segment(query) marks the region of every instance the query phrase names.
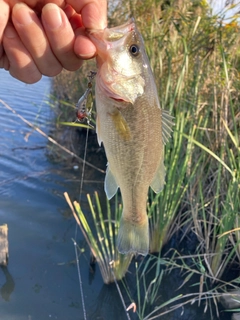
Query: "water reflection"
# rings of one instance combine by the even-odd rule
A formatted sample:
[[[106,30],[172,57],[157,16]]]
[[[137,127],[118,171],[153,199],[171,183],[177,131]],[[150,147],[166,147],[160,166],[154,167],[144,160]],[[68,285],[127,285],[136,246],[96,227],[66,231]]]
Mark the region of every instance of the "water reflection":
[[[75,235],[75,222],[63,197],[63,192],[67,191],[72,200],[78,200],[81,171],[81,167],[76,171],[71,167],[75,163],[67,163],[68,168],[49,161],[46,150],[47,140],[21,122],[18,118],[0,104],[0,224],[7,223],[9,230],[9,265],[0,272],[1,297],[0,302],[0,319],[9,320],[43,320],[47,319],[70,320],[84,319],[83,315],[74,247],[72,239]],[[50,79],[46,78],[36,85],[26,85],[10,77],[8,73],[0,69],[0,98],[10,105],[15,110],[29,121],[41,127],[44,132],[48,133],[52,125],[52,117],[50,108],[46,101],[50,92],[51,83]],[[82,283],[88,319],[124,320],[126,316],[115,285],[104,285],[98,267],[92,265],[89,273],[89,251],[79,230],[76,241],[81,249],[85,249],[80,256],[80,264]],[[172,274],[161,285],[157,302],[162,303],[176,294],[175,289],[180,286],[179,275]],[[95,171],[88,170],[84,179],[92,182],[84,184],[81,207],[86,213],[88,209],[86,193],[92,194],[96,189],[103,190],[103,184],[97,185],[93,181],[100,180]],[[136,278],[132,274],[128,275],[132,296],[137,301]],[[198,308],[190,308],[184,310],[187,319],[197,319]],[[172,320],[180,319],[182,310],[166,315],[164,319]],[[88,150],[88,161],[93,163],[96,158],[96,151]],[[82,134],[79,143],[79,148],[83,147],[85,138]],[[125,295],[124,300],[128,306],[132,301]],[[154,273],[149,272],[149,282],[155,277]],[[137,315],[131,312],[131,320],[137,319]],[[96,139],[95,135],[90,135],[90,139]],[[146,298],[143,293],[142,299]]]
[[[9,272],[7,267],[5,266],[1,266],[1,269],[5,277],[6,281],[3,285],[2,285],[0,290],[1,296],[5,301],[9,301],[10,299],[10,295],[11,295],[13,291],[15,286],[15,282],[14,282],[13,278]]]
[[[0,275],[1,296],[0,303],[0,319],[9,320],[40,320],[44,319],[77,320],[81,314],[79,286],[76,268],[68,262],[75,260],[74,247],[72,241],[75,234],[75,222],[72,216],[68,216],[64,213],[68,208],[63,196],[63,191],[68,191],[70,195],[74,195],[78,189],[79,182],[75,182],[79,177],[72,168],[65,168],[50,162],[46,156],[47,140],[26,125],[0,103],[0,224],[7,223],[9,231],[9,263],[7,268],[2,268]],[[51,87],[51,79],[46,78],[34,85],[27,85],[12,78],[7,72],[0,70],[0,99],[4,101],[25,118],[41,128],[44,132],[48,133],[51,126],[53,117],[47,102]],[[80,231],[78,237],[79,244],[83,241]],[[88,287],[87,279],[84,283],[84,287]],[[83,268],[87,267],[83,263]]]
[[[89,319],[93,320],[97,319],[102,320],[108,319],[121,320],[127,319],[126,313],[119,297],[119,294],[115,285],[116,284],[111,284],[109,285],[103,285],[101,290],[98,296],[97,301],[93,304],[91,309],[94,310],[88,315]],[[137,318],[132,316],[134,315],[131,315],[131,319],[135,319]]]

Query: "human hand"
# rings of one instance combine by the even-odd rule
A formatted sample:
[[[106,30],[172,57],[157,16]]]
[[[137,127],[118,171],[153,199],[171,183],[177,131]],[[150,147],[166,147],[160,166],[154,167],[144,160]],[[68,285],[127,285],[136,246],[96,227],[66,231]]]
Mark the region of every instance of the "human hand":
[[[38,18],[37,13],[25,4],[19,2],[13,6],[12,13],[12,24],[8,23],[3,36],[3,44],[5,52],[0,59],[0,66],[8,70],[16,78],[27,83],[32,83],[36,82],[41,78],[42,74],[49,76],[57,75],[64,68],[73,71],[79,68],[82,64],[82,60],[92,58],[96,53],[96,49],[92,42],[84,35],[84,28],[104,28],[106,25],[106,0],[96,1],[82,0],[76,1],[66,0],[71,6],[65,7],[64,11],[58,6],[66,4],[59,0],[58,4],[49,3],[44,6],[41,13],[41,20]],[[41,5],[44,1],[34,1]],[[25,0],[30,2],[31,0]]]
[[[22,42],[13,24],[10,22],[14,15],[16,10],[13,9],[15,5],[20,4],[20,0],[0,0],[0,67],[4,68],[10,72],[13,76],[23,81],[30,83],[38,81],[41,77],[41,76],[34,66],[33,62],[31,61],[33,57],[31,57],[27,49]],[[46,3],[50,1],[54,3],[59,6],[65,6],[65,0],[21,0],[27,5],[35,10],[36,14],[40,13],[42,8]],[[3,39],[6,44],[4,49],[3,45]],[[24,19],[26,15],[22,15],[22,19]],[[25,65],[29,65],[26,70]],[[9,22],[9,27],[6,27]],[[4,36],[4,30],[6,31]]]

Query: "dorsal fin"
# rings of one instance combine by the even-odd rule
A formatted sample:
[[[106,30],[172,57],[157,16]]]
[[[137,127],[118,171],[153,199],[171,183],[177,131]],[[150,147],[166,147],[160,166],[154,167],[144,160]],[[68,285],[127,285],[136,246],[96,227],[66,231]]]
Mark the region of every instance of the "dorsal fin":
[[[174,122],[173,121],[174,117],[170,115],[169,111],[165,110],[162,109],[162,133],[163,143],[166,144],[171,136],[172,131],[172,126],[174,126]]]

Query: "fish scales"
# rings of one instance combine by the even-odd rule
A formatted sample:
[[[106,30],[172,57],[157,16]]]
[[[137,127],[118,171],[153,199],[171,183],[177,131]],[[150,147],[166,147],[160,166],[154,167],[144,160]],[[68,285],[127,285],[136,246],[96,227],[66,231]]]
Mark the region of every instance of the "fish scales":
[[[105,190],[108,198],[113,197],[119,186],[123,202],[123,211],[119,229],[117,245],[120,252],[125,253],[137,253],[147,255],[149,248],[149,228],[146,207],[149,185],[156,192],[160,192],[164,185],[165,171],[163,162],[164,158],[163,122],[165,116],[171,124],[171,117],[162,111],[160,107],[154,80],[148,59],[144,49],[143,41],[133,20],[124,25],[110,29],[89,31],[89,36],[97,47],[97,54],[98,72],[96,78],[97,133],[99,143],[103,142],[108,161],[108,165],[105,182]]]

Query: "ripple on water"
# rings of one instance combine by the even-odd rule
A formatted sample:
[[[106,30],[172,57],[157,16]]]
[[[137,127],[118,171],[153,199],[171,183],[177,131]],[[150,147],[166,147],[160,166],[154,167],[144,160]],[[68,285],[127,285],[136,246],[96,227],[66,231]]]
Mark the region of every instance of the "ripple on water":
[[[63,197],[63,193],[67,188],[64,175],[60,169],[56,174],[56,167],[48,161],[44,152],[48,141],[30,128],[0,102],[0,223],[7,223],[9,230],[9,253],[10,257],[8,268],[4,272],[0,271],[0,319],[9,320],[36,319],[40,320],[49,318],[63,320],[68,319],[75,320],[79,319],[79,286],[76,269],[69,262],[75,259],[74,250],[72,240],[75,230],[75,223],[73,219],[66,219],[61,212],[67,209],[67,205]],[[35,85],[27,85],[12,78],[7,72],[0,70],[0,99],[4,101],[19,114],[31,122],[41,127],[44,132],[48,133],[51,116],[49,105],[45,102],[48,98],[50,91],[51,79],[45,78]]]

